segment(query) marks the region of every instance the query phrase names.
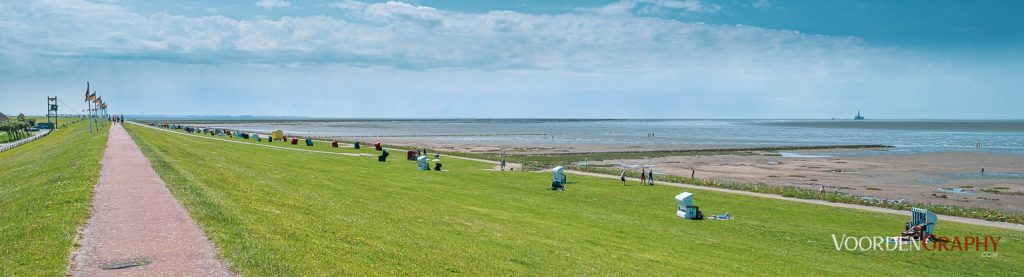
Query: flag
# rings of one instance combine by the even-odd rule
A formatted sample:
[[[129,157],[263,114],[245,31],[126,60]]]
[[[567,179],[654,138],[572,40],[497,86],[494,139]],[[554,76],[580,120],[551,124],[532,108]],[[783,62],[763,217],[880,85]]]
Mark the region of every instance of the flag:
[[[85,92],[85,102],[88,102],[89,100],[90,92],[89,94],[90,86],[88,81],[87,83],[87,88]]]
[[[94,99],[94,103],[98,105],[102,103],[102,98],[100,97],[98,97]]]
[[[96,92],[94,91],[87,97],[86,102],[93,101],[95,101],[96,97]]]

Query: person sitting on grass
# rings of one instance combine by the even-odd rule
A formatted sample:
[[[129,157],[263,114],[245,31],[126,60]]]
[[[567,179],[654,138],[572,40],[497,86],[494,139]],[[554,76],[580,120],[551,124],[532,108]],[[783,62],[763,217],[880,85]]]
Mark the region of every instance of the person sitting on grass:
[[[442,163],[440,159],[439,158],[439,154],[435,154],[435,158],[432,160],[435,164],[434,170],[437,171],[441,171],[442,165]]]
[[[560,182],[557,180],[553,180],[550,190],[560,191],[564,191],[564,185]]]

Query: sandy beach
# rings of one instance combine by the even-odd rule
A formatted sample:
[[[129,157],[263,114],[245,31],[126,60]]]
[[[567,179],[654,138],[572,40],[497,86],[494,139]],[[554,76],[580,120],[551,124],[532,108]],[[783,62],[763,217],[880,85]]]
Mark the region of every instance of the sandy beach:
[[[613,160],[598,162],[594,164],[635,169],[638,164],[653,169],[659,173],[689,177],[692,169],[696,171],[695,177],[713,180],[801,187],[816,190],[823,184],[828,191],[837,191],[857,196],[875,197],[890,200],[906,199],[914,202],[990,208],[1024,213],[1024,156],[978,152],[944,152],[939,153],[899,154],[876,154],[849,156],[838,155],[829,157],[783,157],[760,155],[745,156],[735,155],[650,158],[642,160]]]

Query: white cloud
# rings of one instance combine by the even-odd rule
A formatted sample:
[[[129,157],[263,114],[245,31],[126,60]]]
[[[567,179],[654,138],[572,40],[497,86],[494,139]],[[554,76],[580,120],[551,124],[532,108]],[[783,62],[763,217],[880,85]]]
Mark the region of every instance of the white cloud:
[[[143,60],[182,64],[342,65],[360,67],[384,67],[417,70],[452,69],[494,71],[551,71],[634,76],[655,76],[739,85],[748,82],[789,82],[794,83],[831,82],[862,78],[878,68],[893,68],[919,60],[912,55],[894,54],[893,50],[873,47],[854,37],[832,37],[746,26],[716,25],[676,21],[635,13],[638,5],[657,4],[672,10],[702,10],[686,1],[624,1],[602,7],[603,11],[591,10],[549,15],[528,14],[511,11],[464,13],[401,2],[367,3],[355,1],[338,2],[330,15],[287,17],[272,19],[236,19],[218,15],[188,16],[164,13],[142,15],[118,6],[71,0],[17,3],[0,7],[0,47],[10,57],[27,55],[48,59],[68,59]],[[23,72],[11,66],[34,67],[32,62],[0,65],[0,71]],[[632,11],[609,17],[604,12]]]
[[[335,3],[330,4],[326,4],[326,6],[347,10],[358,10],[362,9],[366,7],[367,3],[358,1],[350,0],[343,0],[343,1]]]
[[[264,8],[264,9],[281,8],[290,6],[290,2],[286,0],[260,0],[254,5]]]
[[[764,9],[769,9],[773,7],[773,3],[767,0],[756,0],[758,1],[754,2],[751,6],[755,8]]]
[[[118,84],[124,98],[136,98],[127,92],[146,91],[159,95],[187,91],[195,95],[169,107],[178,108],[204,102],[203,93],[215,91],[248,92],[264,97],[295,91],[296,99],[331,99],[338,90],[372,92],[386,99],[416,99],[406,111],[421,106],[451,107],[460,102],[442,96],[469,94],[479,103],[494,102],[494,95],[531,96],[520,108],[536,116],[565,116],[561,106],[530,104],[545,102],[549,95],[581,101],[580,107],[601,106],[573,115],[608,116],[615,104],[627,92],[653,99],[668,116],[715,116],[714,112],[764,111],[769,118],[806,113],[822,114],[864,106],[893,105],[893,111],[925,111],[958,102],[935,100],[919,107],[899,107],[897,103],[924,103],[920,101],[878,101],[899,96],[905,99],[940,99],[966,91],[1013,91],[1012,73],[1019,72],[1020,64],[988,69],[1005,75],[986,74],[983,66],[961,67],[936,62],[915,52],[874,46],[854,37],[826,36],[746,26],[704,24],[673,20],[654,15],[661,13],[721,12],[721,7],[688,5],[686,1],[621,1],[601,7],[558,14],[529,14],[511,11],[465,13],[402,2],[367,3],[356,1],[335,2],[315,16],[288,16],[276,18],[233,18],[219,15],[193,16],[166,13],[142,14],[117,5],[74,0],[0,2],[0,94],[45,90],[61,79],[61,87],[77,86],[80,80],[103,76],[107,84]],[[358,104],[352,115],[388,115],[395,107]],[[469,108],[456,114],[437,109],[424,115],[491,115],[493,109]],[[29,107],[32,101],[0,103],[0,108]],[[341,115],[333,105],[323,105],[320,115]],[[509,116],[523,116],[515,106],[505,106]],[[987,84],[998,84],[1002,90],[984,90]],[[274,101],[267,100],[267,113],[273,113]],[[976,99],[1001,99],[998,94]],[[993,100],[1005,105],[1020,101]],[[202,110],[215,110],[221,107],[204,106]]]
[[[862,68],[887,57],[885,51],[869,47],[857,38],[808,35],[796,32],[744,26],[731,26],[690,23],[632,14],[608,17],[590,11],[551,15],[538,15],[507,11],[480,13],[461,13],[401,2],[367,3],[348,1],[338,3],[343,12],[334,16],[283,17],[276,19],[237,19],[220,16],[187,16],[162,13],[144,16],[117,6],[75,1],[57,3],[43,2],[4,7],[0,12],[4,48],[20,48],[39,55],[107,59],[149,59],[183,63],[334,63],[411,68],[469,68],[491,70],[561,70],[587,72],[670,72],[760,79],[783,75],[800,78],[823,77]],[[644,1],[615,4],[603,7],[611,10],[653,4],[676,10],[706,10],[687,1]]]
[[[621,0],[596,8],[581,8],[580,11],[589,11],[607,15],[622,14],[653,15],[664,15],[672,13],[716,13],[723,9],[720,5],[707,3],[699,0]]]

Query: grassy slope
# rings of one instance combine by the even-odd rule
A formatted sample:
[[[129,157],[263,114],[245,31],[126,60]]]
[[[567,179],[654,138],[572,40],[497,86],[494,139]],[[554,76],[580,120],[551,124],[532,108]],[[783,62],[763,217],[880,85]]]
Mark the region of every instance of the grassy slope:
[[[85,222],[90,209],[92,190],[99,176],[100,162],[106,143],[107,133],[89,134],[87,124],[77,123],[55,132],[37,141],[0,153],[0,276],[62,276],[66,269],[69,250],[76,235],[76,228]]]
[[[737,221],[686,221],[676,218],[673,198],[680,188],[624,186],[613,180],[570,176],[570,188],[564,192],[545,191],[551,176],[546,173],[485,171],[492,165],[446,158],[446,172],[421,172],[399,152],[387,163],[378,163],[374,157],[352,157],[281,150],[186,137],[130,125],[128,129],[162,177],[219,248],[234,269],[246,275],[265,275],[442,274],[453,272],[470,274],[645,275],[667,275],[683,273],[765,275],[861,275],[948,274],[1004,275],[1020,270],[1024,255],[1021,243],[1024,233],[952,223],[941,223],[938,230],[945,235],[1002,235],[999,258],[984,258],[978,253],[910,253],[840,252],[834,250],[830,234],[895,236],[901,229],[906,217],[701,191],[697,191],[697,202],[707,215],[732,211]],[[333,150],[325,145],[316,145],[319,150],[354,152],[350,149]]]

